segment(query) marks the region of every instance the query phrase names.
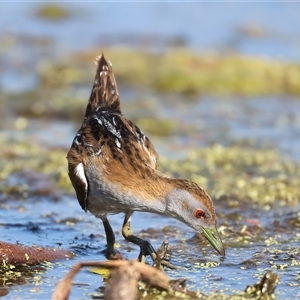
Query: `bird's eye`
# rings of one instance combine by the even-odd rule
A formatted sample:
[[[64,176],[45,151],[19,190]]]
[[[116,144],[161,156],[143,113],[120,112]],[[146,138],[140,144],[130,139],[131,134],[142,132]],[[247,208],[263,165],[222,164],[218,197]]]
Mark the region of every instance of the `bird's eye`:
[[[194,214],[196,218],[204,218],[205,216],[205,212],[201,209],[197,209]]]

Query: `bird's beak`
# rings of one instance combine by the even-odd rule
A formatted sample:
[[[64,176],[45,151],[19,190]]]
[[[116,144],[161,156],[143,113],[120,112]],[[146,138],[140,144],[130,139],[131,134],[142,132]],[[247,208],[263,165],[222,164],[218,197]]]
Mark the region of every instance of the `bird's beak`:
[[[216,228],[211,228],[213,229],[202,227],[202,232],[204,236],[218,253],[223,257],[225,257],[225,249],[223,245],[222,241]]]

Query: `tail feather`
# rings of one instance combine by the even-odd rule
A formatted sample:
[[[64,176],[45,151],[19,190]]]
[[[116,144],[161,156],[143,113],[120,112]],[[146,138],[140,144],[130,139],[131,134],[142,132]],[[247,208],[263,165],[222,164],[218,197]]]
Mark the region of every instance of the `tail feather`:
[[[106,60],[103,53],[95,60],[97,67],[96,74],[94,84],[92,90],[86,110],[85,118],[91,114],[99,110],[108,110],[116,112],[121,113],[120,103],[118,91],[116,81],[112,69],[112,65],[110,61]]]

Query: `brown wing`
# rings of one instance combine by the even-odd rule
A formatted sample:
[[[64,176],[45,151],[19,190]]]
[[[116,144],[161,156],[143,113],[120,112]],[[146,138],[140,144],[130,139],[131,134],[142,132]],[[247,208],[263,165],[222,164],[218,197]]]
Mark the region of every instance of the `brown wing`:
[[[99,172],[101,172],[104,165],[110,165],[109,172],[113,172],[113,166],[119,164],[123,165],[123,168],[127,170],[129,177],[134,172],[141,172],[146,168],[156,169],[158,156],[151,142],[137,126],[119,114],[106,111],[100,111],[88,117],[84,123],[84,127],[80,129],[74,139],[70,150],[67,155],[69,172],[69,176],[75,190],[79,202],[82,208],[86,211],[86,207],[88,196],[88,179],[85,173],[85,163],[90,162],[94,160],[99,161]],[[110,158],[109,163],[106,158]]]
[[[113,160],[126,164],[129,162],[141,165],[146,165],[154,169],[156,168],[158,156],[151,142],[137,126],[120,114],[114,113],[107,111],[100,111],[90,116],[87,120],[85,128],[83,128],[81,137],[82,143],[85,147],[90,155],[101,156],[102,150],[110,151]]]
[[[159,156],[150,140],[147,137],[135,124],[128,120],[126,120],[131,128],[134,135],[137,137],[135,141],[138,145],[142,145],[143,151],[144,149],[144,154],[146,161],[146,162],[151,168],[156,169]],[[148,155],[145,154],[147,153]]]

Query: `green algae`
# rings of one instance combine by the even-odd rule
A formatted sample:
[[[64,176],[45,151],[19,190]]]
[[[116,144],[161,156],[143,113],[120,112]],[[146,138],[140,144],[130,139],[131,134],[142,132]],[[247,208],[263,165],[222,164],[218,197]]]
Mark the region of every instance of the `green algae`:
[[[188,150],[184,160],[173,160],[166,157],[161,157],[159,163],[159,169],[169,175],[180,174],[180,177],[191,179],[207,190],[216,201],[221,201],[234,208],[237,202],[250,202],[254,205],[258,205],[268,211],[273,204],[280,206],[297,206],[300,196],[300,168],[299,163],[280,156],[276,150],[269,148],[258,148],[250,146],[234,145],[226,147],[217,144],[210,147],[196,150]],[[2,192],[9,193],[17,193],[28,192],[28,185],[8,185],[8,177],[19,172],[25,168],[45,175],[52,179],[53,184],[57,184],[60,189],[71,193],[72,189],[68,179],[66,157],[67,149],[54,148],[49,150],[37,144],[21,141],[7,140],[1,137],[1,151],[2,157],[0,161],[1,171],[0,175]]]
[[[107,48],[104,53],[113,63],[118,83],[134,86],[145,86],[161,92],[173,92],[191,95],[202,93],[215,95],[234,94],[249,96],[280,94],[300,95],[300,64],[240,55],[223,56],[215,54],[202,54],[185,49],[177,50],[172,49],[160,55],[148,52],[137,51],[127,48]],[[46,61],[40,65],[39,74],[42,84],[50,86],[63,86],[69,84],[76,84],[93,81],[95,69],[92,62],[104,49],[99,49],[75,54],[68,57],[67,61]]]
[[[270,269],[278,273],[285,281],[291,288],[299,286],[299,251],[295,245],[299,245],[300,235],[292,231],[299,226],[299,214],[286,216],[278,220],[272,215],[271,223],[260,223],[252,225],[246,221],[254,213],[256,218],[260,216],[265,218],[265,212],[269,212],[272,207],[274,214],[279,210],[288,208],[292,210],[298,205],[299,193],[299,163],[281,155],[276,150],[266,147],[259,147],[246,143],[236,143],[225,147],[218,144],[198,150],[186,149],[186,158],[179,160],[171,159],[167,157],[161,157],[158,169],[171,176],[178,176],[192,179],[207,190],[214,199],[216,207],[222,209],[218,216],[219,231],[227,249],[233,251],[237,248],[241,250],[259,246],[259,253],[254,252],[250,258],[241,260],[238,267],[242,271],[253,270],[253,277],[261,279],[266,270]],[[0,182],[0,200],[7,199],[25,199],[35,196],[50,196],[59,200],[59,194],[66,193],[74,195],[67,173],[67,163],[65,157],[68,149],[54,148],[47,148],[33,141],[21,141],[1,137]],[[184,241],[174,248],[176,257],[181,264],[189,263],[196,270],[204,271],[214,269],[225,268],[218,260],[199,260],[199,257],[193,257],[193,247],[199,249],[199,243],[203,249],[203,242],[196,241]],[[209,292],[202,299],[243,299],[247,297],[259,300],[258,296],[241,294],[228,296],[228,291],[224,295],[216,283],[217,293]],[[156,292],[143,294],[148,299],[171,299],[175,297],[189,299],[187,295],[172,292],[162,295]],[[165,235],[171,235],[165,228],[161,234],[155,234],[156,238],[163,239]],[[248,273],[242,278],[247,284],[250,280]],[[202,255],[208,255],[210,247],[206,248]],[[177,239],[184,233],[178,230]],[[149,233],[145,238],[152,238],[153,234]]]
[[[207,189],[214,199],[217,206],[220,201],[224,211],[218,214],[220,235],[225,242],[228,249],[256,247],[255,245],[260,244],[261,250],[249,259],[240,262],[240,270],[255,269],[253,277],[261,278],[267,267],[277,272],[282,276],[289,273],[290,279],[287,284],[292,287],[299,286],[299,279],[296,274],[299,267],[299,252],[294,246],[284,247],[288,238],[289,245],[297,245],[300,241],[300,234],[289,235],[283,232],[289,227],[299,223],[298,217],[289,216],[274,224],[269,228],[262,224],[256,225],[247,224],[243,219],[249,215],[240,208],[239,213],[235,216],[233,211],[243,203],[253,206],[250,212],[255,212],[254,207],[261,213],[277,206],[294,207],[299,197],[298,191],[299,181],[299,167],[296,163],[280,156],[275,150],[268,148],[258,148],[238,144],[226,147],[216,145],[202,149],[187,151],[186,159],[179,161],[161,157],[159,169],[170,175],[178,174],[182,177],[191,178]],[[2,168],[0,189],[3,198],[23,199],[36,195],[53,195],[54,191],[66,193],[74,193],[67,175],[65,155],[66,149],[46,149],[37,144],[2,139],[2,159],[0,163]],[[219,261],[194,259],[186,255],[191,249],[191,241],[182,241],[182,243],[174,249],[178,255],[177,260],[181,262],[180,254],[184,265],[187,258],[195,270],[199,269],[203,270],[222,267]],[[26,161],[26,168],[40,177],[45,176],[47,182],[55,182],[54,186],[41,188],[34,183],[11,184],[9,178],[21,173],[24,179],[23,168]],[[164,295],[153,292],[142,294],[148,299],[171,299],[175,297],[190,299],[187,295],[173,292]],[[243,299],[244,295],[234,295],[230,296],[220,293],[208,293],[205,297],[201,294],[204,299]],[[250,197],[244,185],[235,185],[241,178],[247,178],[247,185],[250,190],[256,191],[255,196],[260,193],[261,197]],[[263,197],[272,192],[271,185],[276,186],[275,192],[276,197]],[[168,232],[164,228],[164,233],[155,235],[162,238]],[[282,173],[284,173],[286,184],[282,184]],[[260,299],[255,296],[247,295],[251,299]],[[285,196],[287,192],[291,193],[290,197]],[[148,235],[144,238],[151,238],[152,234]],[[193,242],[197,248],[199,242]],[[222,189],[222,194],[217,190]],[[294,183],[290,186],[289,181]],[[292,278],[290,274],[295,274]]]
[[[42,280],[43,273],[45,272],[46,268],[43,266],[30,266],[25,264],[23,265],[17,266],[5,264],[3,259],[3,262],[0,267],[0,287],[10,287],[16,285],[20,285],[27,284],[32,281],[34,285],[39,285]]]
[[[201,149],[187,151],[185,160],[171,161],[166,158],[161,158],[160,165],[163,170],[170,175],[178,174],[182,177],[191,179],[207,190],[212,197],[217,200],[223,200],[227,199],[226,203],[235,206],[237,202],[250,202],[258,205],[267,210],[275,203],[280,206],[288,205],[293,206],[297,205],[300,197],[299,185],[300,183],[300,168],[299,163],[283,157],[276,150],[269,148],[257,148],[253,146],[234,145],[227,147],[217,144],[213,146]]]
[[[214,199],[216,205],[224,207],[218,215],[219,229],[228,249],[250,249],[259,243],[261,252],[252,254],[249,260],[240,262],[240,269],[254,269],[254,278],[261,278],[267,268],[279,272],[284,282],[293,287],[300,287],[299,266],[299,251],[296,250],[300,242],[299,229],[299,213],[286,217],[279,221],[274,217],[271,224],[245,225],[245,217],[252,214],[254,206],[263,220],[266,212],[273,209],[275,214],[285,208],[295,208],[299,201],[299,163],[286,159],[273,149],[267,148],[258,148],[242,145],[231,145],[225,148],[219,144],[199,150],[187,150],[187,158],[179,161],[161,156],[159,169],[171,175],[190,178],[204,187]],[[164,56],[138,52],[128,49],[105,49],[105,55],[112,61],[118,82],[131,86],[144,86],[160,91],[181,93],[187,95],[203,93],[214,94],[237,93],[241,95],[290,94],[299,96],[299,64],[235,55],[225,56],[200,54],[188,51],[168,51]],[[13,199],[50,195],[57,197],[55,192],[71,193],[75,200],[74,192],[68,179],[65,156],[68,149],[46,148],[32,141],[16,141],[1,139],[0,177],[0,201],[6,198]],[[82,120],[83,108],[86,103],[86,96],[72,95],[69,85],[80,88],[85,83],[90,86],[94,77],[95,67],[92,61],[102,51],[98,49],[57,60],[41,60],[39,66],[40,84],[38,92],[27,93],[25,102],[22,94],[12,106],[17,106],[16,112],[27,117],[49,117],[65,119]],[[44,178],[49,183],[41,187],[34,182],[19,181],[27,176],[23,168],[29,169],[31,174]],[[159,133],[159,126],[151,132],[151,127],[157,120],[149,118],[137,120],[141,128],[153,134]],[[208,299],[244,299],[244,296],[227,296],[215,293],[208,294]],[[3,117],[5,111],[4,102],[13,102],[10,96],[0,100],[1,127],[4,122]],[[171,135],[174,131],[172,122],[162,120],[160,124],[162,129],[166,124],[166,133]],[[219,262],[205,261],[198,263],[204,270]],[[24,119],[19,119],[17,129],[24,127]],[[185,248],[181,245],[187,255],[192,255],[187,244]],[[243,206],[246,203],[252,206],[247,213]],[[246,282],[251,281],[248,274],[243,276]],[[183,233],[178,229],[178,236]],[[16,182],[10,178],[17,178]],[[184,96],[183,100],[190,99]],[[23,101],[23,106],[18,105]]]
[[[10,95],[7,99],[3,100],[3,105],[5,105],[7,109],[23,117],[30,119],[35,118],[48,118],[74,121],[76,120],[77,122],[83,118],[83,115],[88,95],[83,95],[79,92],[75,92],[69,89],[59,89],[55,90],[47,88],[41,88],[34,90],[28,91],[15,95]]]
[[[33,142],[25,141],[8,140],[4,138],[0,138],[2,143],[0,165],[1,170],[0,177],[0,190],[3,198],[14,196],[15,199],[21,199],[36,195],[55,195],[54,191],[58,189],[71,192],[72,191],[67,173],[66,154],[67,150],[57,149],[47,149]]]
[[[59,21],[64,20],[70,17],[70,12],[65,8],[60,5],[52,3],[53,4],[49,3],[50,4],[44,4],[37,9],[35,13],[36,16],[42,19],[53,21]]]
[[[176,122],[170,119],[147,118],[146,118],[139,118],[141,119],[137,119],[136,123],[139,127],[144,129],[142,130],[152,135],[161,136],[161,137],[171,135],[175,133],[176,129]]]

